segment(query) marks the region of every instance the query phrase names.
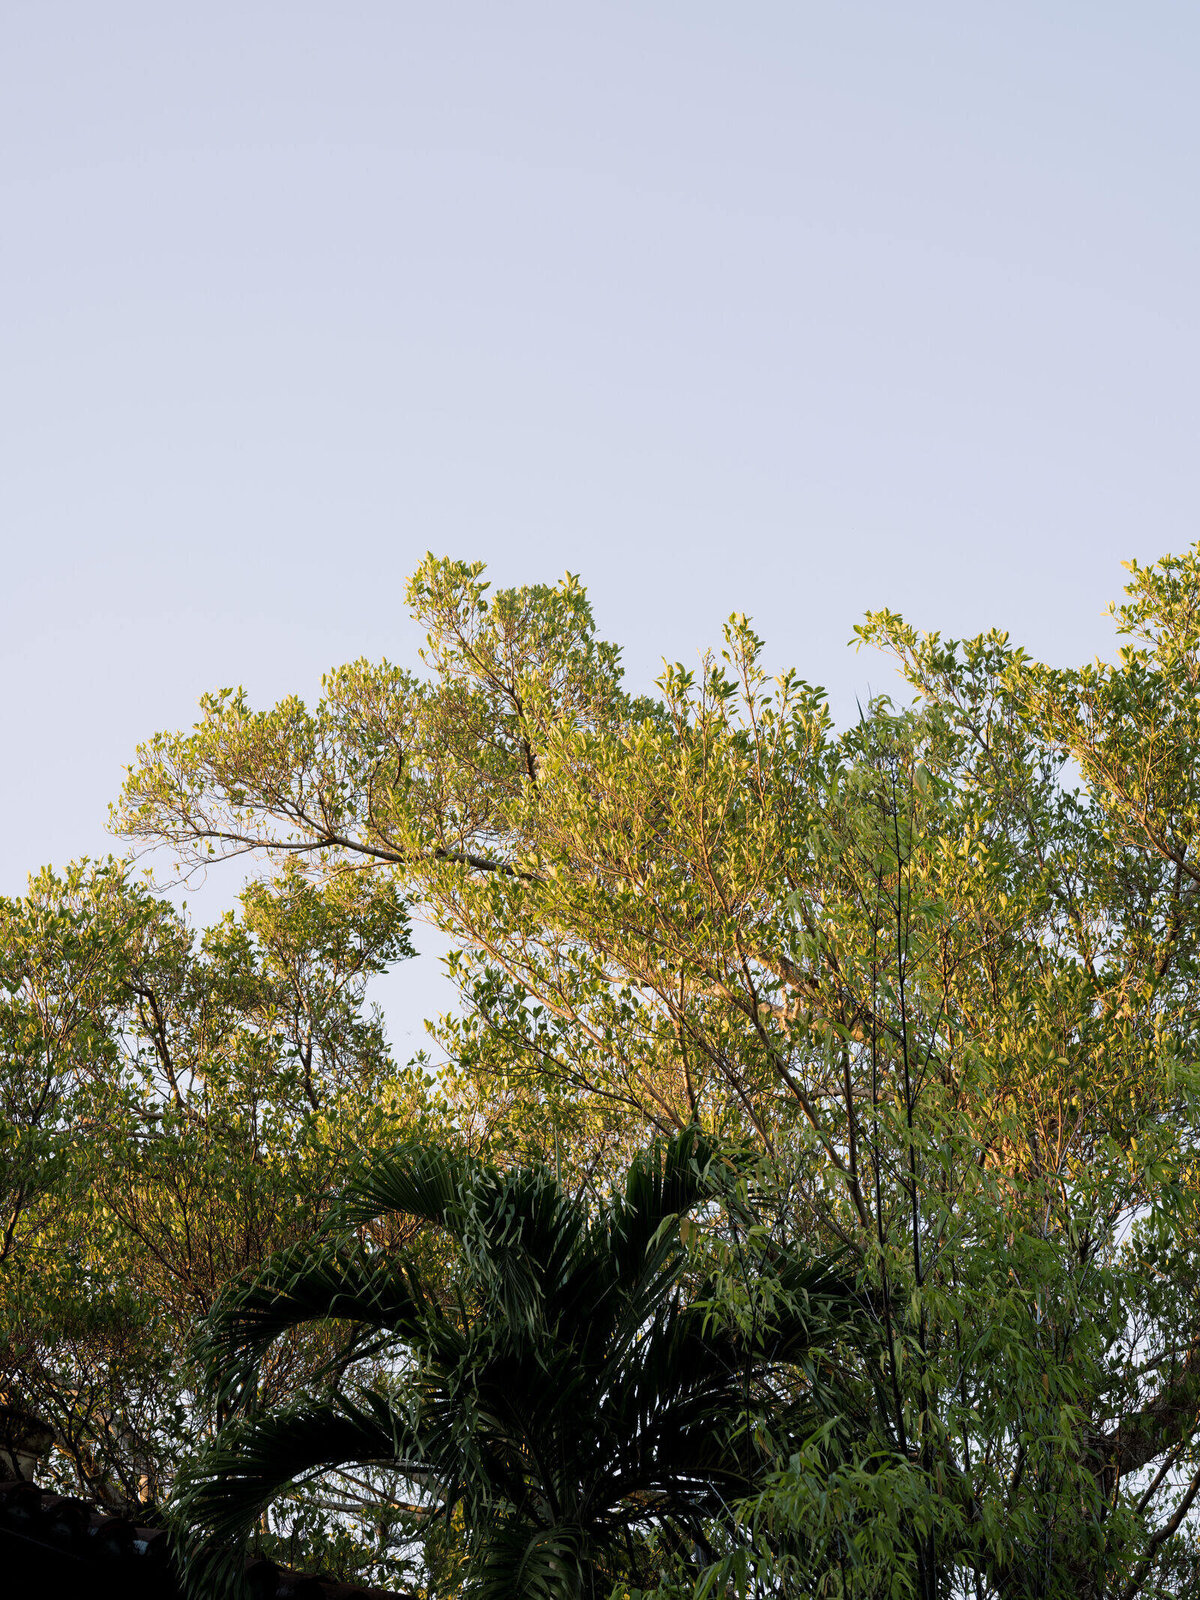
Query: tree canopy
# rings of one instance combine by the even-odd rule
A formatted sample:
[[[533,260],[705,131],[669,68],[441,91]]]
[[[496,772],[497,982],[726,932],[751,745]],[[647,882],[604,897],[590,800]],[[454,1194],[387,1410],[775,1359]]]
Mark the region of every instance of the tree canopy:
[[[128,1173],[148,1173],[161,1142],[135,1130],[189,1127],[170,1084],[175,1063],[212,1050],[182,1096],[220,1094],[235,1062],[239,1127],[256,1128],[254,1072],[270,1077],[272,1159],[292,1171],[319,1125],[321,1157],[298,1216],[207,1250],[201,1313],[223,1279],[315,1229],[347,1140],[386,1141],[417,1123],[505,1168],[544,1160],[595,1198],[648,1138],[693,1128],[756,1159],[737,1211],[705,1229],[724,1316],[756,1317],[764,1291],[745,1247],[837,1255],[870,1307],[876,1336],[846,1356],[844,1404],[874,1419],[849,1456],[831,1456],[821,1433],[772,1461],[714,1543],[708,1588],[836,1594],[1149,1596],[1180,1593],[1200,1579],[1193,1510],[1200,1488],[1200,1317],[1196,1156],[1200,849],[1200,547],[1130,571],[1115,660],[1067,670],[1040,664],[999,631],[961,642],[918,631],[890,611],[867,615],[857,637],[891,654],[908,689],[836,729],[822,691],[793,673],[767,674],[764,645],[741,615],[695,669],[667,665],[652,695],[630,694],[578,581],[490,592],[481,565],[426,558],[407,595],[429,638],[420,670],[359,661],[329,674],[320,701],[254,709],[240,690],[214,693],[189,731],[158,734],[136,753],[114,820],[135,847],[168,852],[184,872],[244,854],[267,866],[239,918],[193,942],[116,867],[34,882],[11,926],[43,926],[53,954],[5,972],[11,1091],[10,1240],[53,1240],[60,1172],[96,1093],[121,1082]],[[408,911],[448,934],[461,1008],[435,1024],[437,1076],[401,1079],[353,992],[328,975],[384,966],[402,952]],[[88,1191],[99,1228],[162,1257],[172,1175],[139,1188]],[[171,1145],[171,1174],[202,1170],[211,1148],[193,1132]],[[106,952],[105,917],[77,906],[125,895],[116,956]],[[306,1088],[303,1038],[310,1038],[323,1083],[315,1105]],[[229,1215],[258,1215],[237,1179]],[[215,1004],[226,1033],[203,1032]]]

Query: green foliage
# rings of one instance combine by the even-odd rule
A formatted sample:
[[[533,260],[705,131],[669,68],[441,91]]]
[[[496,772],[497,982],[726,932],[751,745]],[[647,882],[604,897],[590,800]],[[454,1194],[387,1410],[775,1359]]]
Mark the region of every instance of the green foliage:
[[[426,558],[408,592],[429,637],[422,674],[360,661],[328,676],[320,702],[253,710],[240,690],[210,696],[190,732],[158,735],[138,752],[116,818],[137,844],[168,847],[187,868],[258,851],[277,876],[200,941],[114,867],[38,880],[5,914],[0,1172],[6,1304],[42,1304],[57,1328],[14,1371],[61,1358],[119,1388],[126,1417],[168,1380],[119,1343],[121,1326],[166,1327],[137,1352],[168,1350],[229,1276],[310,1235],[349,1150],[382,1147],[397,1126],[481,1151],[499,1169],[546,1161],[579,1196],[596,1196],[647,1138],[698,1125],[724,1146],[749,1151],[726,1228],[702,1234],[708,1315],[747,1339],[771,1315],[775,1255],[837,1256],[879,1336],[837,1345],[836,1375],[807,1373],[808,1395],[824,1407],[806,1437],[771,1439],[739,1505],[710,1524],[709,1592],[1147,1597],[1185,1592],[1196,1567],[1200,1461],[1200,1075],[1200,548],[1130,572],[1117,659],[1067,671],[1038,664],[999,631],[961,642],[921,633],[888,611],[868,616],[857,636],[893,655],[916,700],[871,703],[853,728],[834,730],[822,693],[791,673],[768,676],[762,642],[741,615],[694,670],[669,664],[650,699],[625,692],[616,649],[599,640],[579,581],[491,593],[480,566]],[[438,1082],[399,1081],[360,994],[365,976],[403,952],[403,906],[410,903],[451,937],[461,1010],[436,1024]],[[263,1405],[283,1404],[328,1367],[335,1346],[312,1321],[277,1343],[254,1380]],[[395,1250],[409,1227],[436,1264],[444,1223],[393,1211],[369,1226],[362,1249]],[[428,1580],[452,1587],[469,1533],[445,1521]],[[658,1581],[693,1586],[660,1544]]]
[[[227,1280],[288,1242],[310,1234],[340,1173],[355,1153],[422,1127],[428,1099],[424,1077],[396,1073],[377,1016],[363,1009],[368,978],[409,951],[406,912],[392,885],[351,877],[320,890],[285,868],[277,882],[250,886],[239,911],[196,937],[179,914],[110,862],[35,876],[24,898],[0,904],[0,1399],[42,1417],[55,1432],[54,1474],[67,1486],[123,1507],[167,1492],[179,1455],[208,1423],[185,1359],[194,1326]],[[283,1394],[305,1369],[304,1353],[294,1349],[278,1362],[269,1379]]]
[[[300,1246],[267,1263],[260,1276],[227,1289],[204,1326],[203,1352],[213,1392],[232,1418],[186,1474],[176,1504],[193,1584],[204,1594],[233,1586],[246,1540],[277,1493],[306,1473],[347,1465],[390,1465],[407,1498],[442,1522],[458,1517],[464,1543],[466,1593],[476,1596],[604,1597],[622,1576],[644,1581],[659,1563],[645,1536],[692,1569],[712,1548],[731,1500],[751,1488],[762,1466],[766,1440],[802,1437],[814,1423],[811,1370],[860,1311],[855,1291],[821,1263],[790,1257],[778,1268],[773,1310],[748,1333],[715,1314],[711,1298],[687,1296],[682,1221],[712,1208],[729,1184],[729,1172],[694,1129],[636,1156],[623,1188],[593,1208],[567,1193],[546,1167],[499,1170],[427,1146],[407,1147],[376,1160],[349,1185],[339,1213],[342,1223],[369,1226],[394,1213],[437,1227],[452,1243],[449,1277],[431,1285],[415,1255],[341,1238],[322,1248]],[[325,1391],[283,1410],[263,1406],[259,1378],[275,1342],[318,1318],[349,1326],[344,1362],[328,1373]]]

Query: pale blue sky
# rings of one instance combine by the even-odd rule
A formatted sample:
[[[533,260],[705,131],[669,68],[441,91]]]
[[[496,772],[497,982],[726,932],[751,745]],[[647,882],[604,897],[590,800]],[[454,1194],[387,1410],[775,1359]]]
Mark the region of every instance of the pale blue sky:
[[[1200,11],[1194,4],[654,4],[137,4],[6,0],[0,21],[2,662],[5,771],[0,891],[19,891],[27,868],[106,848],[104,811],[139,738],[187,722],[203,689],[243,681],[258,700],[314,690],[322,668],[358,654],[410,659],[416,642],[399,604],[403,578],[425,550],[487,559],[499,581],[547,580],[576,569],[640,683],[663,655],[693,659],[732,608],[752,612],[776,663],[828,684],[843,712],[887,673],[843,647],[864,608],[885,604],[953,633],[1000,623],[1035,651],[1066,662],[1108,648],[1102,606],[1120,590],[1119,560],[1186,546],[1197,534]]]

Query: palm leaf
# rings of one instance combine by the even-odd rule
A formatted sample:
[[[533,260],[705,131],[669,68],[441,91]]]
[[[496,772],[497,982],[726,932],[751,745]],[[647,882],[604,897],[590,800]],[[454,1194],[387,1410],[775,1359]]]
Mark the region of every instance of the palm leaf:
[[[390,1214],[414,1217],[456,1232],[461,1218],[463,1198],[481,1167],[472,1159],[431,1144],[412,1143],[401,1146],[364,1164],[347,1183],[339,1213],[350,1225],[359,1225]]]
[[[672,1223],[728,1188],[730,1173],[715,1157],[714,1146],[694,1124],[669,1141],[657,1141],[635,1157],[628,1172],[624,1194],[613,1198],[605,1222],[611,1241],[609,1247],[619,1281],[630,1288],[648,1273],[653,1274],[670,1253],[673,1242],[666,1237]]]
[[[417,1335],[428,1312],[428,1299],[410,1257],[385,1262],[359,1245],[302,1243],[277,1254],[249,1281],[236,1281],[222,1292],[200,1329],[195,1350],[215,1399],[227,1406],[251,1390],[258,1365],[271,1343],[294,1328],[313,1321],[343,1320],[386,1337]]]
[[[246,1540],[266,1506],[289,1484],[314,1470],[342,1465],[396,1461],[410,1442],[404,1425],[383,1396],[366,1391],[357,1402],[343,1397],[323,1402],[306,1401],[267,1416],[238,1420],[228,1425],[183,1473],[171,1505],[181,1569],[189,1592],[207,1597],[236,1593]],[[415,1476],[420,1467],[409,1465]]]

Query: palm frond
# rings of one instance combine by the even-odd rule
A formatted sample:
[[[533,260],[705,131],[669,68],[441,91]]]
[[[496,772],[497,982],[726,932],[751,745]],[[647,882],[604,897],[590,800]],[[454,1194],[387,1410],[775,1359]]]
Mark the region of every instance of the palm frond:
[[[412,1261],[407,1257],[386,1261],[357,1245],[304,1242],[271,1257],[251,1280],[236,1281],[224,1290],[201,1325],[195,1351],[215,1400],[226,1406],[250,1391],[259,1362],[274,1340],[305,1323],[342,1319],[369,1333],[412,1338],[422,1326],[428,1310],[428,1299]]]
[[[613,1586],[611,1577],[606,1580],[587,1557],[578,1527],[567,1524],[553,1524],[531,1528],[511,1517],[502,1519],[489,1529],[478,1550],[474,1577],[467,1591],[472,1600],[550,1600],[606,1600]]]
[[[185,1470],[173,1497],[172,1514],[180,1563],[189,1591],[206,1597],[236,1593],[248,1538],[263,1511],[289,1483],[315,1470],[342,1465],[398,1461],[411,1443],[404,1423],[382,1395],[366,1391],[355,1401],[342,1397],[321,1402],[305,1401],[270,1415],[233,1421]]]
[[[513,1338],[525,1338],[555,1321],[565,1302],[573,1300],[572,1281],[586,1261],[581,1248],[586,1232],[586,1215],[580,1205],[563,1194],[553,1175],[544,1169],[522,1169],[504,1174],[483,1168],[464,1195],[458,1234],[463,1264],[485,1297],[486,1312]]]
[[[818,1260],[791,1252],[770,1265],[772,1296],[758,1339],[764,1356],[774,1360],[793,1361],[813,1346],[826,1348],[840,1335],[851,1333],[857,1341],[872,1324],[873,1312],[870,1299],[851,1276],[838,1270],[838,1258]]]
[[[706,1201],[714,1199],[728,1185],[731,1174],[720,1162],[712,1144],[695,1124],[668,1141],[658,1140],[635,1156],[628,1173],[624,1193],[613,1197],[605,1223],[611,1234],[610,1250],[619,1281],[628,1286],[655,1270],[671,1247],[663,1235],[672,1223]]]
[[[391,1213],[418,1218],[457,1233],[462,1211],[463,1195],[482,1168],[476,1160],[431,1144],[411,1143],[396,1148],[365,1163],[347,1182],[339,1212],[350,1225],[360,1225]]]

